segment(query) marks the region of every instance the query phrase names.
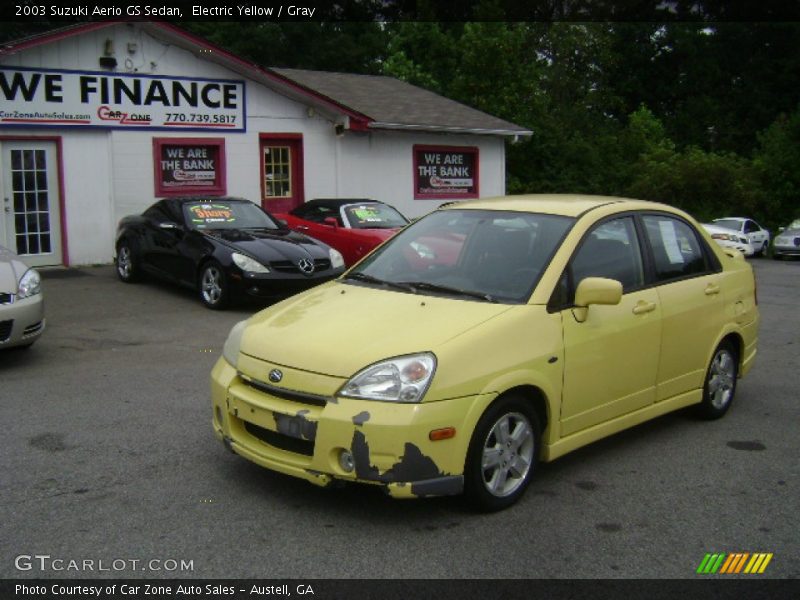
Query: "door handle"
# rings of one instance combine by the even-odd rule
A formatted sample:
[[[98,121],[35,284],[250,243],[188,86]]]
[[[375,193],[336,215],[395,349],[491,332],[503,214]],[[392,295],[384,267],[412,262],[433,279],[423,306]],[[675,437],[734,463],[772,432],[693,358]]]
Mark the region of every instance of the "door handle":
[[[633,314],[639,315],[651,312],[656,309],[656,303],[644,301],[639,301],[632,310]]]
[[[302,225],[298,225],[297,228],[299,230],[304,231],[308,231],[310,227]]]
[[[709,284],[708,284],[704,291],[705,295],[709,296],[718,294],[720,291],[720,287],[716,284],[711,283]]]

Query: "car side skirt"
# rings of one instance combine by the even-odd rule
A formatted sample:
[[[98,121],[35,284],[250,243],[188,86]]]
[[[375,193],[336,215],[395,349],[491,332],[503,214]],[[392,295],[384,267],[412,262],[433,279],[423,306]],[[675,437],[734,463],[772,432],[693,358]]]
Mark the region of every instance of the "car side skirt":
[[[651,405],[604,423],[583,430],[563,438],[552,444],[543,445],[540,457],[542,461],[549,462],[583,446],[594,442],[657,417],[691,405],[700,403],[702,399],[702,389],[697,389]]]

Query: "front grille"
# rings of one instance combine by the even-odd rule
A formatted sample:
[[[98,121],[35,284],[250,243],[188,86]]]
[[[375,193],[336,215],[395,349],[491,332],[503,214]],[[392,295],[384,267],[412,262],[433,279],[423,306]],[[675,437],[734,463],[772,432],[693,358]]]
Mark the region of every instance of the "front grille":
[[[262,382],[242,377],[242,381],[248,386],[259,391],[282,399],[303,404],[325,407],[328,401],[327,397],[274,387]]]
[[[10,293],[0,293],[0,304],[9,304],[13,303],[14,299],[14,295]]]
[[[290,261],[275,261],[270,263],[270,268],[280,272],[291,273],[295,273],[299,274],[303,273],[296,264]],[[327,270],[331,267],[331,261],[328,259],[314,259],[314,272],[317,272]]]
[[[27,327],[23,332],[23,336],[26,336],[34,334],[40,331],[43,327],[43,321],[41,321]]]
[[[8,320],[4,321],[0,321],[0,342],[6,342],[10,337],[13,325],[13,320]]]
[[[245,421],[244,425],[248,433],[269,445],[282,450],[307,456],[313,456],[314,452],[314,443],[315,442],[291,437],[266,429],[252,423]]]

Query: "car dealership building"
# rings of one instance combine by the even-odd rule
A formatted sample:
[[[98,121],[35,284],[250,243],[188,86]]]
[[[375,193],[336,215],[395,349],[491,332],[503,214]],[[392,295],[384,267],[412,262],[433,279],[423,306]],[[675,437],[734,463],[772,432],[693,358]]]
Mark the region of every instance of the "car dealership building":
[[[70,27],[0,46],[0,181],[4,193],[0,216],[0,244],[20,253],[29,264],[38,266],[106,263],[112,260],[116,224],[124,215],[140,213],[157,198],[182,195],[237,196],[253,200],[272,212],[283,212],[315,197],[375,198],[393,205],[409,217],[421,216],[445,201],[505,194],[505,140],[532,135],[526,129],[392,78],[259,67],[173,25],[153,22],[93,22]]]

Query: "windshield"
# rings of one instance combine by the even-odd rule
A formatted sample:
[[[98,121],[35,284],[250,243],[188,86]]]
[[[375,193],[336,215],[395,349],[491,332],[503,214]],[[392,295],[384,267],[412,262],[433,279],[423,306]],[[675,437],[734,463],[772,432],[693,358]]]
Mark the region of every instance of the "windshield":
[[[192,202],[183,204],[183,210],[186,222],[189,227],[196,230],[221,229],[279,229],[278,224],[274,221],[260,208],[251,202],[239,201],[211,200],[206,202],[202,201]]]
[[[720,219],[712,221],[714,225],[727,229],[738,231],[741,229],[742,223],[741,221],[733,219]]]
[[[574,219],[567,217],[506,211],[469,210],[446,210],[434,212],[400,232],[348,273],[346,278],[359,285],[382,286],[412,293],[458,297],[465,299],[510,303],[525,303]]]
[[[365,204],[346,205],[344,208],[345,215],[351,227],[355,229],[364,229],[371,228],[375,229],[400,228],[408,224],[408,220],[394,208],[387,205],[375,203]]]

